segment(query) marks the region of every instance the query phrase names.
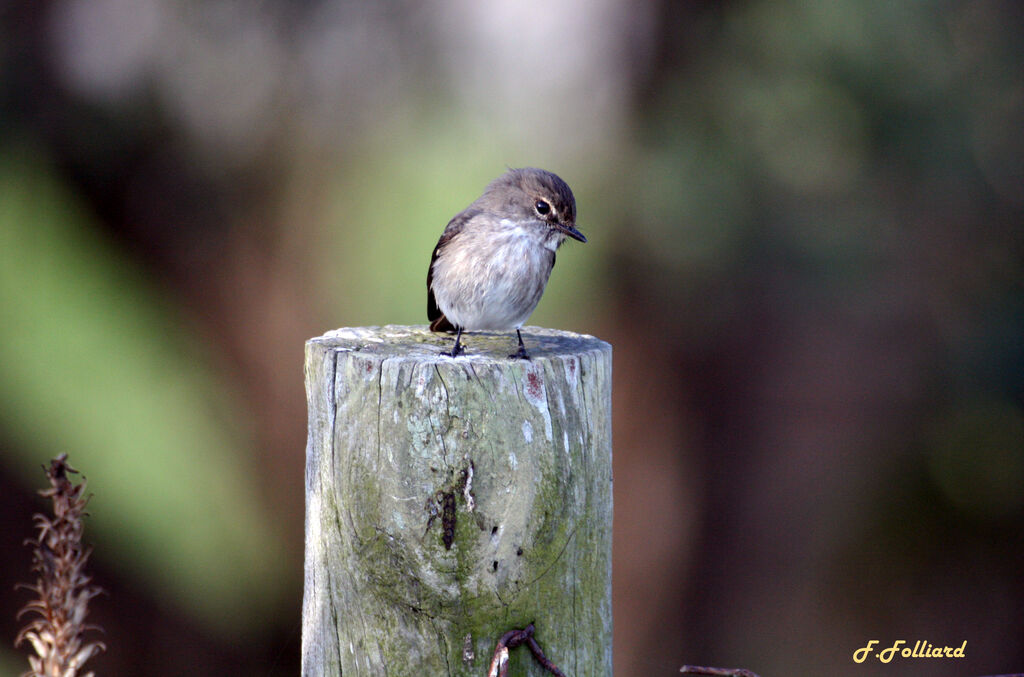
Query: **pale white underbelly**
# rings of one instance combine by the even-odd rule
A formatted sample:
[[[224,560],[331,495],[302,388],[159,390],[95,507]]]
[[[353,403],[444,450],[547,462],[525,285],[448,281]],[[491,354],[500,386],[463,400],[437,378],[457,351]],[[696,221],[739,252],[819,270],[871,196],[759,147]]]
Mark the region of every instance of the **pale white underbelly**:
[[[471,237],[459,247],[445,249],[434,263],[433,276],[433,289],[437,305],[453,325],[468,330],[508,330],[520,328],[536,308],[549,277],[554,258],[553,251],[517,230],[493,238]]]

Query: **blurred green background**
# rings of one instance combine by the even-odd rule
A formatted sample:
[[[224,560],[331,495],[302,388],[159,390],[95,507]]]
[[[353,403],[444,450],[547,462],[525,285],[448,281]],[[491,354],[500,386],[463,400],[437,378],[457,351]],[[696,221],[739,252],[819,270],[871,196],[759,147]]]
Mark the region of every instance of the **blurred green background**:
[[[29,579],[31,514],[41,509],[42,464],[65,451],[94,491],[88,530],[95,581],[109,592],[91,607],[110,650],[88,664],[100,675],[295,675],[299,662],[305,424],[303,340],[339,326],[425,322],[425,278],[430,252],[446,222],[507,166],[535,165],[557,172],[574,188],[587,245],[568,244],[531,323],[592,333],[615,348],[615,668],[618,675],[676,674],[683,663],[745,667],[766,675],[980,675],[1024,670],[1024,128],[1024,5],[1009,0],[886,2],[608,0],[381,2],[328,1],[16,0],[0,7],[0,585],[0,631],[12,643],[27,594],[11,587]],[[872,639],[968,646],[964,659],[853,664],[852,652]],[[8,644],[0,653],[0,671],[15,675],[28,665]]]

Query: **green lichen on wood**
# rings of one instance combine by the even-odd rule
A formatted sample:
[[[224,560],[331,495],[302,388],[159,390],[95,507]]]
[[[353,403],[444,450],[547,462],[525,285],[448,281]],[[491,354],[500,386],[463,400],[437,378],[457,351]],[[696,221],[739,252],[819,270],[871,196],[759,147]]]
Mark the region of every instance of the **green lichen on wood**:
[[[467,336],[470,355],[455,360],[438,355],[452,339],[413,326],[342,330],[307,343],[306,373],[310,412],[310,440],[307,452],[307,580],[303,614],[303,674],[484,675],[498,636],[532,622],[550,658],[570,674],[611,674],[610,548],[611,544],[610,346],[591,337],[531,328],[523,332],[532,361],[508,361],[509,334]],[[513,656],[513,674],[543,675],[525,652]]]

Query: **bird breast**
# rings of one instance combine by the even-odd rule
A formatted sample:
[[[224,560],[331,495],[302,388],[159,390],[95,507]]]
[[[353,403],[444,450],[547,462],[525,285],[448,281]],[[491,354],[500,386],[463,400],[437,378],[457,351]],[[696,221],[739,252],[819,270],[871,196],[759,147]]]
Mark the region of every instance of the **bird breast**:
[[[467,330],[508,330],[521,327],[538,303],[548,280],[554,261],[554,253],[559,243],[556,233],[547,228],[514,225],[506,221],[501,223],[499,228],[480,230],[464,229],[439,252],[433,271],[433,288],[438,307],[453,324]]]

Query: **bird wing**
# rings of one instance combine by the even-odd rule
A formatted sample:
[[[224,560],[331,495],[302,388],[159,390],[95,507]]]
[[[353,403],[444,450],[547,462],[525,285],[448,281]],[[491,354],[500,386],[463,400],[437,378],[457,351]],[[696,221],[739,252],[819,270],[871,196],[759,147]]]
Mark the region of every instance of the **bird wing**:
[[[448,332],[455,331],[456,327],[447,319],[437,305],[432,285],[434,265],[441,251],[450,240],[463,229],[466,222],[482,211],[477,209],[467,209],[455,216],[447,225],[433,251],[427,277],[427,314],[431,330],[437,332],[447,331]]]

